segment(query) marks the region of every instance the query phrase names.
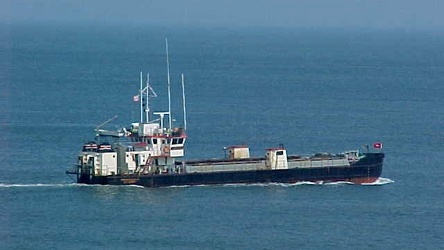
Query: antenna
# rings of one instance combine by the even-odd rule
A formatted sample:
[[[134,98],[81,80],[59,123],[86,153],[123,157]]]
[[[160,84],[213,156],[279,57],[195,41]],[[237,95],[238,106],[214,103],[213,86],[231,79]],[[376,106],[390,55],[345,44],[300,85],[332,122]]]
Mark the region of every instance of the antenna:
[[[184,75],[182,72],[181,77],[182,89],[183,105],[184,124],[184,128],[186,131],[187,126],[186,111],[186,103],[185,94],[184,79]]]
[[[165,38],[166,50],[167,71],[167,75],[168,91],[168,103],[169,121],[169,129],[173,128],[172,127],[171,102],[171,95],[170,78],[169,60],[168,42],[167,38]]]

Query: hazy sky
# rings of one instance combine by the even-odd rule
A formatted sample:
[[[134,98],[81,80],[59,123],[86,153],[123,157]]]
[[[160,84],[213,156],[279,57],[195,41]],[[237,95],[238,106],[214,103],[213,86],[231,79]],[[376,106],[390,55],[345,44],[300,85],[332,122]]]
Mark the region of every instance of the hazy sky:
[[[225,0],[221,1],[201,0],[99,0],[0,0],[0,22],[32,21],[73,22],[153,24],[196,26],[194,25],[215,26],[268,26],[291,27],[342,27],[426,29],[444,29],[444,0]]]

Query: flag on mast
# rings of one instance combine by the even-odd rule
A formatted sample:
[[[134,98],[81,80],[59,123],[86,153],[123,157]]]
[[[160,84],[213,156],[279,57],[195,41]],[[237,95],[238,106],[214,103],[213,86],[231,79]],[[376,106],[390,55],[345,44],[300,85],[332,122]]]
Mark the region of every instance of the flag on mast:
[[[133,95],[133,101],[135,102],[139,102],[139,95],[135,95],[134,97]]]
[[[375,142],[373,145],[373,147],[378,149],[382,149],[383,146],[381,142]]]

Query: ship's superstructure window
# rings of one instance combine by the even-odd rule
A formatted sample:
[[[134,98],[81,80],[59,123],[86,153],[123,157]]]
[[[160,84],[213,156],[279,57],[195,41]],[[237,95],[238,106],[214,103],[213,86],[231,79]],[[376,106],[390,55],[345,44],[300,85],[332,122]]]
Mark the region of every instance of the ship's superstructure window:
[[[183,144],[183,138],[174,138],[172,142],[173,145],[179,144]]]

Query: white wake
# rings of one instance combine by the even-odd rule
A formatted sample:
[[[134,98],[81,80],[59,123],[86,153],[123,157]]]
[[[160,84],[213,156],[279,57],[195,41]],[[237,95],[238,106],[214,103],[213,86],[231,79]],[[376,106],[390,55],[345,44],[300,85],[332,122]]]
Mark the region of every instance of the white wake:
[[[375,182],[371,183],[365,183],[361,185],[364,185],[370,186],[379,185],[384,185],[394,183],[394,181],[388,178],[385,178],[382,177],[378,178]]]
[[[253,183],[245,184],[241,183],[235,184],[204,185],[181,185],[166,187],[167,188],[184,188],[193,186],[200,187],[210,187],[214,186],[233,187],[251,187],[249,186],[264,187],[276,186],[285,187],[308,186],[313,186],[346,185],[356,185],[351,182],[342,181],[334,182],[326,182],[318,181],[320,182],[300,181],[302,182],[290,183],[278,183],[274,182],[270,183]],[[47,183],[25,184],[16,184],[0,183],[0,188],[24,188],[47,187],[73,187],[77,186],[84,187],[90,186],[88,187],[129,187],[144,188],[143,186],[135,185],[120,185],[116,186],[110,185],[95,185],[72,183]],[[394,183],[394,181],[388,178],[379,177],[375,182],[371,183],[366,183],[360,184],[366,186],[377,186],[389,184]]]
[[[67,187],[76,186],[79,184],[75,183],[68,183],[50,184],[45,183],[29,184],[14,184],[0,183],[0,188],[7,188],[22,187],[26,188],[33,187]]]
[[[91,184],[71,183],[45,183],[25,184],[14,184],[0,183],[0,188],[26,188],[47,187],[106,187],[119,188],[123,187],[138,188],[144,188],[143,186],[137,185],[111,185]]]

